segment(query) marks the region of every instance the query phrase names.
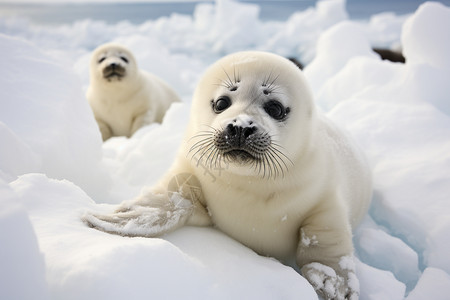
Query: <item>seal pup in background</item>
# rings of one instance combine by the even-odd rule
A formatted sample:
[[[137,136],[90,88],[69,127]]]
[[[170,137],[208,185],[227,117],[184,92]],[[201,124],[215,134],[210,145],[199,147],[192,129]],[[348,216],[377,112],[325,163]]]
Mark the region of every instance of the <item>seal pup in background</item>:
[[[84,214],[83,219],[89,226],[111,233],[127,236],[160,236],[184,225],[212,225],[262,255],[274,257],[285,263],[295,260],[303,275],[324,299],[358,299],[359,285],[353,262],[352,230],[366,214],[371,198],[371,175],[363,154],[346,135],[322,115],[315,107],[310,89],[300,69],[287,59],[266,52],[240,52],[222,58],[210,67],[199,82],[193,97],[190,119],[184,140],[173,165],[158,184],[135,199],[122,203],[116,212],[106,215]]]
[[[179,97],[169,85],[154,75],[138,69],[137,63],[132,53],[122,45],[108,43],[100,46],[93,52],[90,63],[90,85],[87,91],[87,98],[93,111],[104,141],[113,136],[125,136],[129,137],[141,127],[156,122],[161,123],[165,113],[173,102],[180,101]]]

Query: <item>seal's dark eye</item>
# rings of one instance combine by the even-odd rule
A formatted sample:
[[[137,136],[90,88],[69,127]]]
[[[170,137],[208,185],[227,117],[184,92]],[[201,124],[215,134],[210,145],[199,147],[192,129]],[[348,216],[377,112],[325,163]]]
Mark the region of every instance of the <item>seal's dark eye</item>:
[[[272,117],[274,119],[279,121],[283,121],[287,116],[290,111],[290,107],[285,108],[281,103],[275,100],[270,100],[264,104],[264,109],[268,115]]]
[[[99,64],[103,62],[106,58],[107,57],[103,57],[99,59],[98,62]]]
[[[128,63],[129,62],[127,58],[123,56],[121,56],[120,59],[126,63]]]
[[[222,112],[231,106],[231,100],[230,98],[226,96],[223,96],[214,102],[214,99],[212,102],[212,107],[215,113],[218,114]]]

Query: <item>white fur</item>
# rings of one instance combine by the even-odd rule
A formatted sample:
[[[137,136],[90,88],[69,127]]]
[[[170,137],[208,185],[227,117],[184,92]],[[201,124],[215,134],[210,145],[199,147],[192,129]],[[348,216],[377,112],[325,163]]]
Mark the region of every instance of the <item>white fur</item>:
[[[325,299],[357,299],[359,293],[354,267],[342,266],[343,258],[351,257],[353,252],[351,231],[366,213],[371,199],[371,176],[363,155],[346,135],[316,110],[310,90],[302,73],[295,65],[283,58],[272,54],[260,52],[240,52],[221,59],[208,69],[198,85],[194,97],[191,110],[191,117],[184,142],[172,167],[158,185],[135,200],[124,203],[117,213],[107,216],[97,216],[88,220],[89,225],[110,232],[132,236],[136,231],[128,231],[123,228],[129,221],[124,213],[143,211],[149,206],[159,207],[160,196],[166,197],[167,204],[171,195],[167,191],[173,189],[173,178],[179,174],[193,174],[197,181],[188,184],[177,181],[178,192],[193,203],[194,208],[186,220],[189,225],[213,225],[260,254],[275,257],[288,264],[294,257],[302,273]],[[264,169],[230,161],[211,162],[209,157],[213,154],[192,151],[203,135],[225,128],[231,119],[243,126],[252,124],[269,133],[284,154],[279,156],[282,171],[269,173]],[[274,99],[291,109],[285,121],[275,121],[263,108],[264,103]],[[221,113],[214,113],[210,102],[224,95],[230,96],[233,104]],[[116,223],[120,220],[115,230],[106,230],[101,222]],[[269,83],[272,90],[268,95],[263,94]],[[172,230],[183,225],[178,223]],[[273,159],[267,163],[277,164]]]
[[[113,43],[108,43],[99,47],[93,52],[90,64],[90,85],[87,91],[87,98],[92,109],[102,134],[103,141],[113,136],[125,136],[129,137],[136,131],[143,126],[156,122],[160,123],[172,102],[180,101],[175,92],[163,81],[154,75],[139,69],[132,53],[124,47]],[[125,68],[126,72],[122,79],[113,78],[110,80],[105,79],[102,72],[104,68],[112,63],[117,64]],[[127,61],[122,60],[123,56]]]

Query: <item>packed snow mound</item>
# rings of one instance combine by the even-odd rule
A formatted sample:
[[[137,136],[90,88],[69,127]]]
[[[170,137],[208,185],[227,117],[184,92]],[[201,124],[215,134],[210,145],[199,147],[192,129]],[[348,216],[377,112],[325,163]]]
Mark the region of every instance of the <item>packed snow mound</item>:
[[[404,47],[404,54],[409,63],[415,64],[419,64],[423,63],[428,64],[436,68],[441,68],[446,69],[450,68],[450,59],[448,53],[450,53],[450,40],[445,37],[450,26],[450,21],[449,17],[450,12],[450,8],[438,2],[429,2],[420,6],[417,11],[414,18],[410,18],[404,25],[402,36],[402,43]]]
[[[305,74],[308,79],[313,91],[320,91],[322,86],[329,82],[326,80],[332,77],[352,58],[356,56],[361,56],[376,57],[376,55],[371,49],[370,43],[365,35],[362,26],[351,21],[346,21],[338,24],[323,33],[318,40],[316,54],[314,60],[309,64],[305,70]]]
[[[48,287],[45,279],[46,267],[43,256],[39,249],[38,242],[33,226],[29,219],[26,209],[20,203],[21,200],[8,185],[0,179],[0,240],[2,245],[0,248],[0,263],[1,267],[0,276],[0,297],[3,299],[33,299],[40,300],[49,299]]]
[[[357,275],[360,281],[361,300],[408,299],[447,299],[450,292],[450,201],[450,172],[450,84],[449,42],[444,37],[450,36],[450,8],[434,2],[425,3],[409,18],[386,13],[374,16],[367,22],[348,21],[343,0],[319,1],[314,8],[293,14],[286,22],[264,22],[258,19],[258,6],[222,0],[215,4],[199,4],[193,16],[174,15],[135,26],[127,22],[109,25],[101,22],[87,20],[54,28],[30,24],[16,19],[0,19],[0,44],[2,51],[0,86],[0,266],[0,299],[145,299],[149,297],[176,299],[299,299],[318,299],[312,288],[295,270],[270,258],[262,257],[213,228],[185,228],[158,239],[118,237],[88,228],[79,218],[87,211],[110,212],[121,201],[136,196],[144,186],[151,186],[169,168],[181,142],[189,115],[190,100],[197,80],[209,64],[227,53],[244,48],[272,51],[279,54],[299,57],[303,62],[310,62],[305,71],[319,106],[333,120],[348,131],[367,154],[373,170],[375,194],[369,214],[354,234]],[[100,43],[108,41],[121,42],[135,53],[140,67],[161,77],[174,86],[184,101],[171,107],[162,123],[141,128],[132,138],[113,138],[102,144],[100,134],[84,95],[88,80],[89,53]],[[384,62],[370,50],[372,46],[397,47],[401,41],[407,64]],[[223,34],[220,19],[240,7],[244,8],[235,21],[245,26],[252,38],[240,40],[238,27],[232,28],[228,37]],[[210,36],[204,34],[207,27],[214,28]]]
[[[0,68],[6,72],[2,75],[2,87],[0,91],[0,98],[2,102],[2,108],[0,112],[0,130],[3,139],[0,154],[0,175],[3,180],[9,181],[24,173],[37,172],[45,173],[54,178],[65,178],[74,182],[93,195],[99,196],[97,186],[107,184],[108,179],[106,173],[99,165],[102,156],[101,143],[98,132],[95,128],[95,121],[82,91],[80,81],[72,70],[65,68],[51,57],[47,56],[35,46],[19,39],[1,35],[0,42],[3,58],[0,63]]]
[[[105,212],[114,208],[110,205],[98,206],[79,188],[70,182],[51,179],[41,174],[27,174],[11,183],[11,187],[26,208],[39,240],[41,250],[46,257],[47,280],[50,286],[52,299],[146,299],[150,297],[158,299],[235,299],[242,295],[255,299],[296,299],[299,294],[305,294],[308,299],[314,299],[315,293],[308,283],[292,269],[268,258],[261,257],[232,239],[211,228],[185,228],[163,239],[128,238],[107,234],[92,229],[83,224],[80,217],[84,210],[101,210]]]
[[[450,25],[450,8],[443,5],[437,2],[428,2],[419,7],[414,17],[406,21],[402,34],[401,39],[404,46],[404,54],[408,63],[413,68],[417,68],[416,74],[410,87],[417,93],[420,98],[427,100],[450,116],[450,102],[447,96],[450,94],[450,87],[448,83],[450,76],[450,55],[450,40],[445,36],[448,36]]]

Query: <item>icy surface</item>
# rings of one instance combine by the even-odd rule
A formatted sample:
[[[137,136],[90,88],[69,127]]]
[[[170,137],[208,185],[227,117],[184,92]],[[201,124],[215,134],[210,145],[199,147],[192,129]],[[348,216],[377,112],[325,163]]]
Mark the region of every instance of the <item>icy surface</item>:
[[[136,25],[126,22],[109,25],[99,21],[84,20],[58,27],[46,27],[15,18],[0,19],[0,46],[2,50],[0,90],[0,299],[157,299],[299,299],[317,299],[313,289],[296,271],[270,258],[262,257],[212,228],[184,228],[158,239],[118,237],[94,230],[84,225],[80,217],[87,210],[103,213],[112,211],[117,203],[135,197],[143,187],[151,185],[170,167],[186,126],[192,93],[199,77],[209,64],[227,53],[244,49],[268,50],[283,55],[296,57],[306,64],[305,73],[312,86],[318,105],[332,119],[350,132],[367,154],[374,174],[374,200],[367,217],[355,232],[356,273],[360,281],[360,299],[448,299],[450,282],[450,88],[450,8],[436,2],[425,3],[411,16],[397,16],[391,13],[377,15],[366,21],[355,22],[348,19],[344,0],[323,1],[307,10],[295,13],[285,22],[263,22],[258,17],[259,7],[221,0],[214,3],[199,4],[193,16],[174,15]],[[140,67],[163,78],[175,88],[184,101],[171,107],[163,124],[143,127],[131,138],[114,138],[103,144],[84,94],[89,81],[88,68],[89,54],[98,44],[110,41],[121,42],[135,53]],[[402,47],[406,58],[406,65],[383,61],[370,50],[372,46],[392,48]]]

